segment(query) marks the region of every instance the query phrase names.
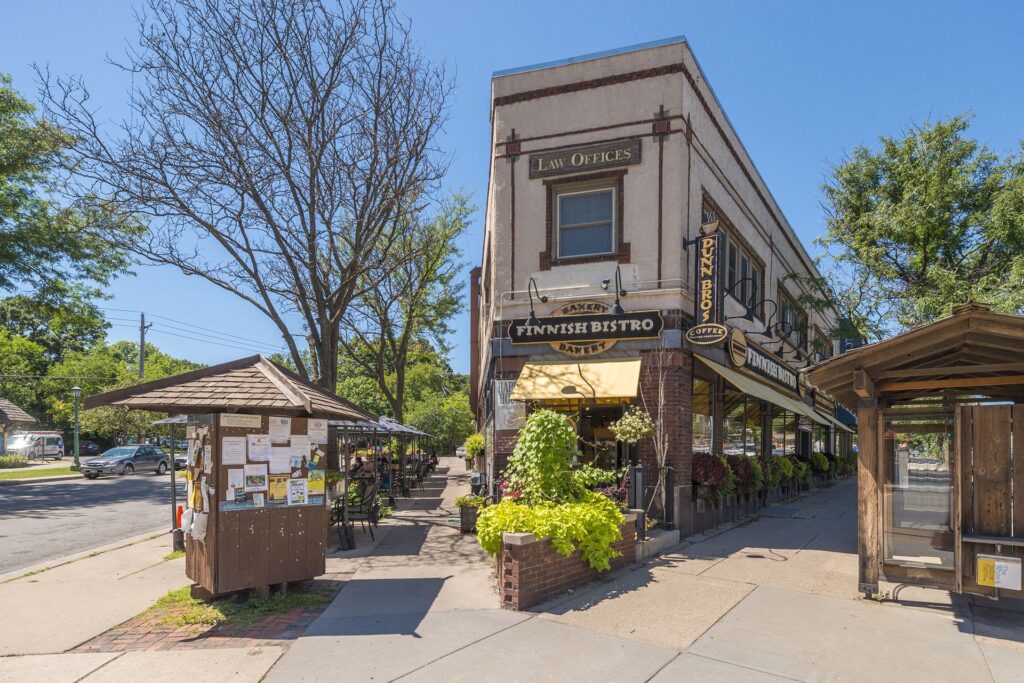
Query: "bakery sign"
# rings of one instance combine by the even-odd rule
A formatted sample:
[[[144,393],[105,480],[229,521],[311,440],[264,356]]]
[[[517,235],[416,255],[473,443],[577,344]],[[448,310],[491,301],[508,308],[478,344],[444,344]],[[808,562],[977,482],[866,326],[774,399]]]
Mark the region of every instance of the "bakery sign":
[[[551,316],[536,319],[536,324],[530,324],[529,319],[514,319],[509,323],[508,334],[512,345],[547,343],[556,351],[571,356],[592,356],[608,350],[621,340],[658,338],[664,326],[660,311],[634,311],[617,314],[612,313],[610,305],[597,301],[568,302],[555,310]]]
[[[548,152],[533,154],[529,156],[529,178],[537,178],[641,163],[641,138],[632,138],[625,140],[615,141]]]
[[[783,388],[794,394],[801,395],[798,373],[773,355],[748,340],[742,331],[734,328],[729,336],[729,356],[732,363],[736,368]]]

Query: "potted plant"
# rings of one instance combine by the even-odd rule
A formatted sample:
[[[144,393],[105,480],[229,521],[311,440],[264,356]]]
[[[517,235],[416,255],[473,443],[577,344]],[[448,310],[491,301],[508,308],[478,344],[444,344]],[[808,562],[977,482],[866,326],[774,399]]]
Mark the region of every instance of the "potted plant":
[[[455,501],[460,510],[460,531],[464,533],[472,533],[475,529],[480,509],[485,507],[490,503],[487,497],[475,495],[466,495],[458,497]]]
[[[465,453],[465,458],[467,469],[473,469],[476,464],[476,458],[484,453],[486,448],[486,442],[485,438],[482,434],[476,433],[467,437],[464,443]]]
[[[725,458],[707,453],[694,454],[692,477],[697,496],[705,501],[717,504],[720,499],[735,488],[735,476]]]

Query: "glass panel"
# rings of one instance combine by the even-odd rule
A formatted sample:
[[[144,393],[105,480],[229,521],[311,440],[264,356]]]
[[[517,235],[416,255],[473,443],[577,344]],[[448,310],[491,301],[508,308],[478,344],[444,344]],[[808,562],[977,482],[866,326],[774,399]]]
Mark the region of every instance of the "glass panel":
[[[693,383],[693,416],[692,439],[692,452],[697,453],[710,453],[712,448],[713,422],[713,382],[694,376]]]
[[[786,441],[785,437],[786,431],[786,411],[774,405],[772,407],[773,412],[772,427],[772,455],[783,455],[786,453],[785,449]]]
[[[941,417],[915,420],[886,420],[883,458],[886,466],[884,510],[884,559],[895,564],[954,569],[954,539],[951,527],[951,499],[953,494],[950,467],[950,457],[952,445],[952,418]]]
[[[763,426],[762,417],[765,403],[754,398],[748,395],[746,403],[746,455],[762,456],[762,438]]]
[[[732,389],[726,389],[724,396],[723,439],[723,453],[727,455],[741,455],[745,454],[746,428],[746,416],[745,395]]]
[[[594,254],[609,253],[613,251],[611,222],[602,225],[561,229],[559,243],[559,256],[568,257]]]
[[[598,192],[563,195],[559,197],[559,220],[562,227],[589,223],[608,222],[612,221],[612,190],[603,190]]]

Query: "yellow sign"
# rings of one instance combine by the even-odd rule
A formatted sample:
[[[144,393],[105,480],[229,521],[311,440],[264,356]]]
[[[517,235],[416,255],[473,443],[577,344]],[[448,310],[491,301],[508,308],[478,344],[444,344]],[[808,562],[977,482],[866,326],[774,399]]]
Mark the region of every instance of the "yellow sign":
[[[324,495],[325,489],[325,472],[322,470],[309,470],[308,475],[308,496],[315,496]]]
[[[1011,590],[1021,590],[1021,558],[979,554],[976,561],[977,565],[976,577],[978,585]]]

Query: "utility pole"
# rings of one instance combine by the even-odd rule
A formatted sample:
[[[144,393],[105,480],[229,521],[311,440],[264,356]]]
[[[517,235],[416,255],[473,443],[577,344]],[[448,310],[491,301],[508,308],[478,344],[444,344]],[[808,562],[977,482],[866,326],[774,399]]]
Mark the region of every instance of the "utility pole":
[[[145,360],[145,333],[153,324],[147,325],[145,322],[145,313],[140,313],[140,344],[138,368],[140,382],[144,380]]]

